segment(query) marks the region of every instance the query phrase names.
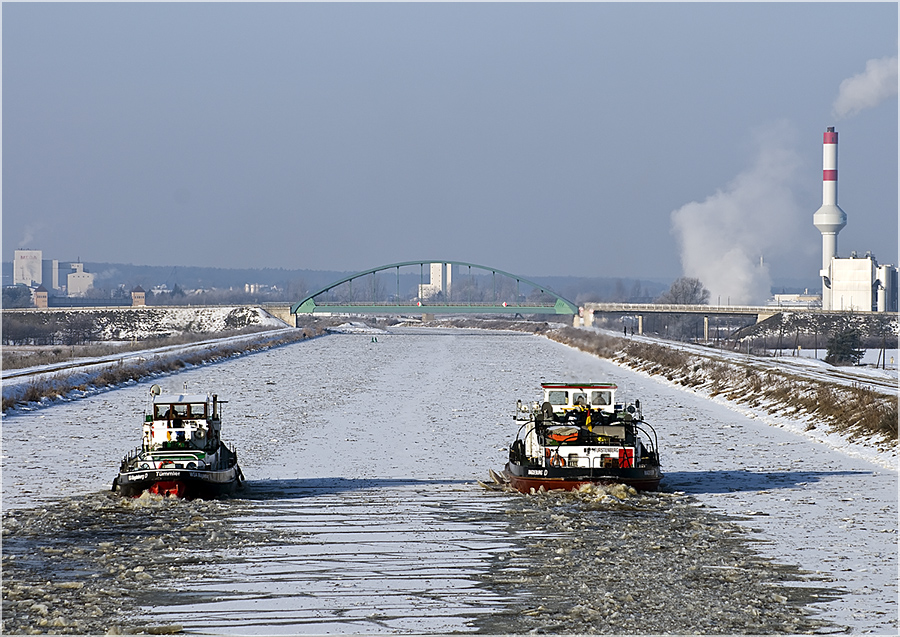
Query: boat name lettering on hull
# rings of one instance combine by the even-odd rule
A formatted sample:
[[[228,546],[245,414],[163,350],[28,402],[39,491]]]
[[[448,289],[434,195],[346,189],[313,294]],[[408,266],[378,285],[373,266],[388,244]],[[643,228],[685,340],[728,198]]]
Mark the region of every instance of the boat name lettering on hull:
[[[542,476],[546,476],[547,472],[546,470],[542,470],[530,469],[526,471],[528,475]]]

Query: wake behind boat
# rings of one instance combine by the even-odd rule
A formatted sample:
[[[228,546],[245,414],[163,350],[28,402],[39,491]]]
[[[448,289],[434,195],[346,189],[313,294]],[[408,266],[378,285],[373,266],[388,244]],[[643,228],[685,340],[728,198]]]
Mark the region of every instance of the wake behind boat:
[[[221,406],[226,401],[219,401],[217,395],[189,394],[162,394],[158,385],[152,385],[149,413],[144,415],[142,445],[123,459],[119,473],[113,483],[112,490],[124,496],[138,496],[145,492],[187,498],[215,498],[230,494],[241,485],[243,475],[238,464],[236,452],[221,441]]]
[[[509,458],[502,475],[502,480],[521,492],[558,489],[571,490],[586,484],[603,484],[622,483],[640,490],[657,490],[662,476],[660,466],[656,433],[643,419],[639,400],[629,403],[617,403],[615,397],[617,385],[609,383],[543,383],[543,402],[526,405],[519,401],[515,418],[520,425],[516,438],[510,447]]]

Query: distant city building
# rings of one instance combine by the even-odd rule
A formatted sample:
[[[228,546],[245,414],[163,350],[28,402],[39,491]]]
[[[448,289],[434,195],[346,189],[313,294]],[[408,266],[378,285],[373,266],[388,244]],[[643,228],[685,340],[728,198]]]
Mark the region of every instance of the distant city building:
[[[60,291],[59,276],[59,261],[54,259],[55,260],[42,260],[42,278],[41,283],[50,291]]]
[[[44,309],[48,308],[48,291],[42,284],[34,291],[34,307]]]
[[[85,296],[88,290],[93,287],[94,274],[83,271],[84,263],[71,263],[72,273],[68,274],[67,279],[67,288],[69,297],[81,297]]]
[[[14,255],[13,278],[13,285],[22,284],[30,288],[34,288],[42,284],[42,251],[38,250],[15,250]]]
[[[131,292],[132,302],[132,306],[146,306],[146,293],[140,286],[136,286]]]
[[[450,292],[452,280],[452,264],[430,263],[429,283],[418,285],[418,297],[424,300],[442,294],[446,297]]]

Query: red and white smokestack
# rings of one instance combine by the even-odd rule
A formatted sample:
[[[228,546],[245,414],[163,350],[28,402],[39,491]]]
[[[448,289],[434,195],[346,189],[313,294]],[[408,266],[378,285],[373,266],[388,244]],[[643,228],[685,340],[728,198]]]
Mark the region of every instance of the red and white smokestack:
[[[829,308],[830,303],[831,274],[830,269],[832,257],[837,257],[837,233],[846,226],[847,220],[846,213],[837,205],[837,154],[838,134],[834,131],[834,127],[828,127],[823,138],[823,204],[814,214],[814,225],[822,234],[823,243],[822,268],[820,275],[823,279],[823,307]]]
[[[837,155],[838,133],[834,131],[834,127],[829,127],[824,134],[823,139],[823,205],[837,205]]]

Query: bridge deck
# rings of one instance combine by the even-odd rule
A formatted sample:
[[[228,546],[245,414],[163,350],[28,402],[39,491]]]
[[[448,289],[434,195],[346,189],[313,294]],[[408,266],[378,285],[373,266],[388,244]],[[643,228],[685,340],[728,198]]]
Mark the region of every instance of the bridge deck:
[[[437,303],[405,304],[369,302],[353,302],[339,304],[317,303],[313,306],[309,305],[299,308],[298,313],[389,313],[416,314],[426,313],[437,314],[477,313],[494,314],[571,314],[571,311],[561,312],[558,305],[528,304],[530,305],[506,303],[502,304],[472,302],[460,303]]]

